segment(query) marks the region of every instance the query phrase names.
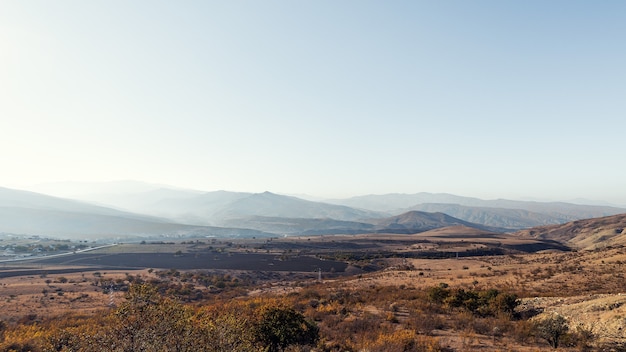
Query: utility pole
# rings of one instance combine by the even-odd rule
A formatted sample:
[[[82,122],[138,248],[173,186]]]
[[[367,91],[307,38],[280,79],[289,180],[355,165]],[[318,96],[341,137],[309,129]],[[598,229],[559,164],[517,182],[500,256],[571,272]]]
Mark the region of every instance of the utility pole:
[[[115,285],[111,284],[109,292],[109,307],[113,308],[114,307],[115,307],[114,287],[114,286]]]

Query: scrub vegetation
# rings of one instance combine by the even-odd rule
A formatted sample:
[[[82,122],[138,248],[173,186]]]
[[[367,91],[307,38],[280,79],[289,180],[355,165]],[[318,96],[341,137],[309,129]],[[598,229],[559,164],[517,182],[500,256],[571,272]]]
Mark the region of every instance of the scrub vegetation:
[[[549,349],[568,351],[622,351],[626,349],[626,340],[623,335],[626,297],[617,293],[626,291],[621,269],[626,261],[626,248],[617,246],[588,251],[533,253],[435,259],[402,257],[397,246],[411,248],[411,243],[390,241],[373,254],[368,247],[361,247],[362,255],[345,256],[348,239],[328,237],[329,243],[341,246],[334,255],[326,249],[322,254],[337,261],[344,260],[345,271],[297,271],[301,267],[297,258],[313,258],[316,254],[300,249],[311,244],[308,239],[213,243],[158,244],[158,253],[175,258],[205,258],[196,253],[210,253],[210,258],[230,258],[259,251],[281,264],[297,263],[293,271],[269,270],[144,268],[140,270],[111,270],[111,255],[118,256],[125,249],[147,248],[149,244],[118,246],[94,251],[90,257],[93,263],[102,257],[103,269],[95,271],[96,265],[70,267],[71,259],[82,261],[85,256],[70,256],[55,266],[35,268],[32,263],[21,263],[19,267],[4,266],[7,276],[1,279],[3,298],[0,302],[0,351],[307,351],[328,352],[351,351],[539,351]],[[355,237],[354,254],[362,244],[360,237]],[[20,275],[29,264],[29,274]],[[424,246],[424,242],[416,241],[415,246]],[[260,261],[265,269],[268,262]]]

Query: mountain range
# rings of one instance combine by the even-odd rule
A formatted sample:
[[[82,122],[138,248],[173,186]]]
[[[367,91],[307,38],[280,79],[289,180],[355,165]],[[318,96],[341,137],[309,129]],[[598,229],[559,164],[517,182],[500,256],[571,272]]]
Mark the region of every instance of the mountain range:
[[[372,195],[339,200],[313,201],[269,192],[255,193],[221,191],[207,192],[125,181],[102,184],[70,184],[42,186],[40,191],[51,195],[0,188],[0,232],[78,237],[178,236],[198,234],[217,236],[227,235],[254,236],[375,233],[415,233],[448,226],[464,226],[490,231],[507,232],[539,226],[561,224],[571,221],[626,213],[626,209],[616,207],[555,202],[536,202],[505,200],[484,200],[447,194],[428,193]]]
[[[483,213],[489,213],[496,209],[504,209],[523,210],[529,213],[516,215],[509,213],[509,216],[532,218],[537,215],[544,217],[544,221],[548,220],[554,223],[559,223],[578,219],[612,215],[624,212],[626,209],[612,206],[580,204],[561,202],[549,202],[506,200],[507,199],[486,200],[443,193],[430,193],[423,192],[414,194],[394,194],[361,196],[340,200],[330,200],[331,203],[383,212],[400,213],[407,210],[418,210],[429,211],[435,207],[439,207],[443,204],[457,206],[455,212],[459,215],[470,210],[478,210]],[[502,227],[507,224],[493,224]]]
[[[0,187],[0,233],[24,235],[39,235],[81,240],[109,240],[143,237],[156,237],[165,236],[169,237],[192,236],[229,236],[233,235],[248,236],[267,236],[271,235],[259,231],[247,229],[231,229],[219,227],[198,226],[175,223],[166,219],[123,211],[111,208],[25,191],[9,189]]]

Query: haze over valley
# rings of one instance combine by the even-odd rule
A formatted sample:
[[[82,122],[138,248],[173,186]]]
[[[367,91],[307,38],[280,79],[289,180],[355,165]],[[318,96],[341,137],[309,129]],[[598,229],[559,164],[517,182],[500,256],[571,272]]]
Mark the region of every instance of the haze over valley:
[[[447,352],[626,351],[626,172],[624,134],[626,127],[626,1],[519,0],[303,1],[272,0],[100,1],[0,0],[0,352],[94,351],[261,352]]]
[[[509,233],[538,226],[563,224],[572,221],[626,213],[626,209],[601,205],[587,205],[559,202],[544,202],[505,200],[485,200],[448,194],[427,193],[372,195],[322,201],[314,201],[269,192],[255,193],[220,191],[206,192],[131,181],[120,181],[105,183],[69,183],[39,186],[39,190],[48,194],[0,188],[0,232],[15,234],[50,236],[89,240],[137,240],[142,238],[212,236],[256,237],[372,233],[417,233],[450,226],[459,226],[503,233]]]

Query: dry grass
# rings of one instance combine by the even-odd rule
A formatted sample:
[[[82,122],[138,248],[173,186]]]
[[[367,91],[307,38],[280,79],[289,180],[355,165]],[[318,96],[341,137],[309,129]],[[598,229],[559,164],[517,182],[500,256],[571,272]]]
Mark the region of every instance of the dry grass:
[[[476,321],[471,315],[456,314],[453,321],[444,313],[432,312],[416,303],[411,303],[410,292],[419,292],[444,282],[451,287],[478,290],[496,289],[517,294],[524,299],[520,310],[543,312],[547,315],[556,312],[566,317],[572,329],[580,328],[592,332],[599,344],[626,343],[626,288],[623,272],[626,267],[626,248],[616,247],[591,251],[561,252],[444,259],[409,259],[393,258],[372,260],[384,263],[385,270],[329,280],[317,285],[314,278],[302,282],[280,281],[253,288],[248,292],[250,296],[279,295],[307,295],[307,290],[318,290],[328,297],[340,297],[345,300],[362,300],[351,304],[348,314],[340,313],[347,303],[335,303],[330,299],[311,297],[311,301],[319,301],[322,308],[307,308],[312,316],[323,318],[328,330],[346,325],[357,329],[363,321],[380,322],[389,335],[401,324],[409,325],[438,340],[440,345],[456,351],[541,351],[546,345],[530,338],[521,322],[514,327],[505,320],[495,317]],[[90,313],[110,307],[111,297],[118,302],[124,298],[122,292],[104,293],[102,288],[93,285],[97,278],[123,279],[127,274],[151,277],[147,271],[127,272],[89,272],[58,275],[13,277],[0,279],[1,298],[0,303],[0,319],[12,322],[42,319],[59,315],[67,311]],[[378,241],[381,235],[352,237],[348,236],[334,237],[335,243],[343,240],[348,247],[350,239],[361,241]],[[407,235],[397,235],[399,243],[389,245],[397,250],[412,247],[405,243]],[[494,328],[508,326],[507,333],[494,333]],[[436,236],[431,232],[428,238],[435,244]],[[493,238],[483,238],[479,241],[498,240]],[[481,243],[467,243],[476,247]],[[439,247],[446,241],[437,241]],[[355,294],[363,291],[367,296]],[[333,315],[337,325],[333,326]]]
[[[0,279],[0,286],[2,294],[0,301],[0,320],[15,322],[26,319],[37,320],[57,316],[69,311],[80,313],[92,313],[109,307],[123,300],[123,292],[115,291],[105,293],[101,287],[94,286],[95,273],[99,279],[103,277],[113,279],[124,278],[128,272],[109,272],[97,274],[99,272],[85,272],[59,275],[33,276],[24,276],[5,278]],[[147,275],[147,272],[142,270],[131,274]]]
[[[445,283],[453,287],[472,289],[485,289],[494,288],[516,293],[524,298],[521,310],[543,312],[541,316],[546,316],[556,312],[566,317],[573,331],[580,329],[593,333],[597,342],[606,344],[617,343],[626,344],[626,281],[623,274],[626,267],[626,248],[608,248],[602,250],[573,252],[569,253],[551,253],[473,258],[431,260],[419,259],[409,260],[414,270],[397,270],[393,268],[383,271],[347,280],[343,285],[351,287],[356,290],[369,287],[393,285],[405,287],[426,288]],[[458,348],[460,335],[458,331],[446,338],[457,341],[451,344]],[[472,340],[469,335],[463,338],[466,342]],[[477,339],[483,341],[487,336],[482,336]],[[477,345],[471,349],[478,349]]]

